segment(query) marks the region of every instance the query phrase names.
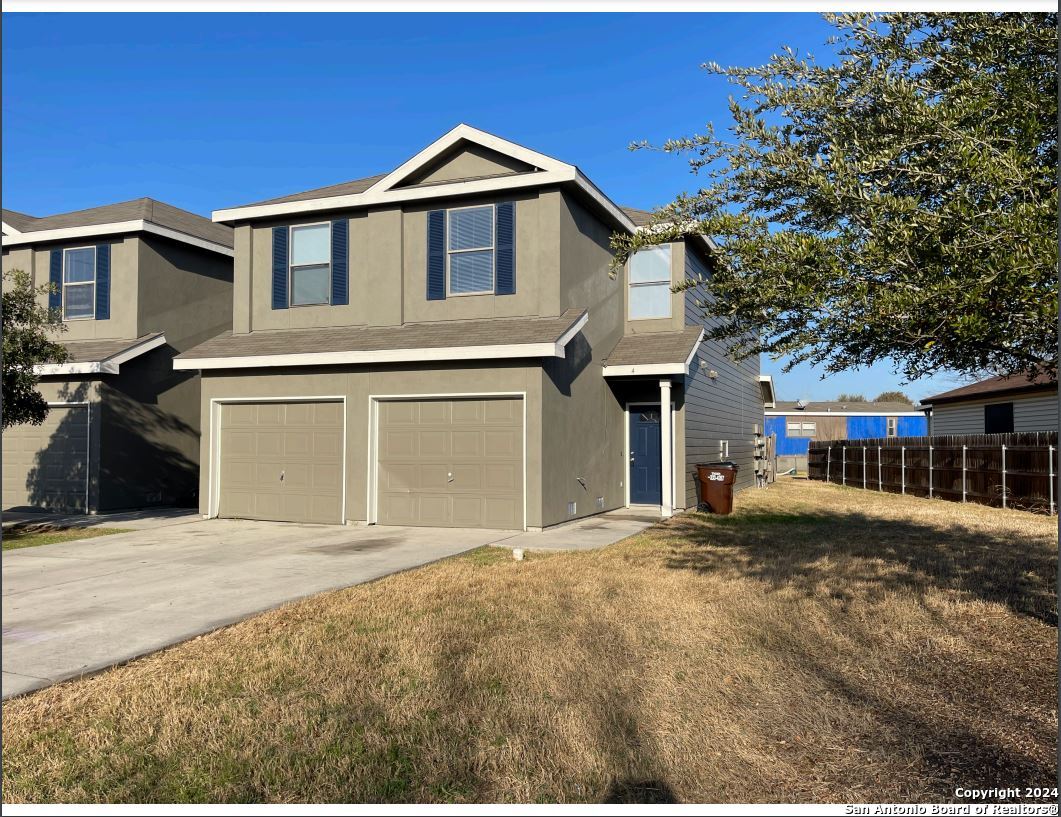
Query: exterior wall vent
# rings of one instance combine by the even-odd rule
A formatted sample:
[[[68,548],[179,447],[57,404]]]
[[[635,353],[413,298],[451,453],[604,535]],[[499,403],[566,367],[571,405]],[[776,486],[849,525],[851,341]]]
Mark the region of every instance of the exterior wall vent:
[[[596,506],[598,510],[604,510],[604,498],[605,497],[601,496],[596,498]]]
[[[567,508],[568,516],[574,516],[577,512],[577,503],[573,501],[568,503]]]

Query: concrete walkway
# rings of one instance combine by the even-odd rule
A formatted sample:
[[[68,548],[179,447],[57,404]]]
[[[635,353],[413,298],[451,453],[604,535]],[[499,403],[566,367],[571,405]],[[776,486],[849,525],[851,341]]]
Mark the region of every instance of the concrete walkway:
[[[125,533],[3,552],[2,559],[3,611],[2,697],[7,698],[122,663],[303,597],[364,582],[486,545],[533,550],[589,549],[603,547],[645,529],[659,518],[613,512],[534,533],[495,530],[305,525],[237,520],[204,520],[193,514],[164,514],[119,520],[119,514],[85,518],[96,524],[143,528]]]

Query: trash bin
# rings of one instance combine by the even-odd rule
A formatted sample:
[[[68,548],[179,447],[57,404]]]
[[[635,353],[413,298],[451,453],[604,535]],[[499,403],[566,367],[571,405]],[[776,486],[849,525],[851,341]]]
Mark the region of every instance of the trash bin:
[[[738,467],[734,462],[715,462],[696,465],[699,485],[699,509],[713,513],[726,515],[731,513],[733,502],[733,485],[737,476]]]

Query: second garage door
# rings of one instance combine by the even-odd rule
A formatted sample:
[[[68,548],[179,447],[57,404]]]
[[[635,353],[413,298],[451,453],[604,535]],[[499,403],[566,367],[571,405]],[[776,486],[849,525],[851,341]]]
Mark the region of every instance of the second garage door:
[[[378,520],[380,524],[401,525],[522,529],[524,525],[523,444],[523,407],[521,398],[380,401],[378,415]]]
[[[295,522],[342,523],[343,457],[343,403],[338,400],[222,404],[220,422],[219,516]]]
[[[3,460],[3,508],[27,506],[52,510],[85,512],[88,480],[89,411],[87,405],[52,405],[42,425],[14,425],[2,433]]]

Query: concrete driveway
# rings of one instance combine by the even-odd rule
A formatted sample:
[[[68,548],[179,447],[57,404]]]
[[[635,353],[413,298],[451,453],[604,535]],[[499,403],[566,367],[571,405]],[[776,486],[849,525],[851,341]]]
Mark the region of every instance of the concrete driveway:
[[[185,520],[126,533],[4,552],[2,556],[2,696],[6,698],[117,664],[306,596],[364,582],[521,534],[509,531],[421,528],[320,526],[234,520]]]

